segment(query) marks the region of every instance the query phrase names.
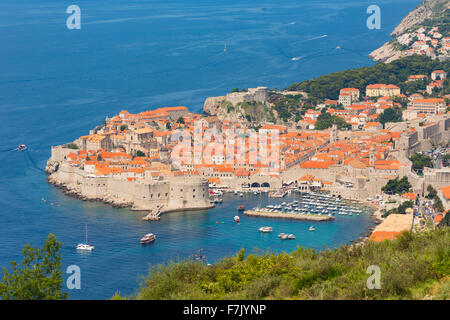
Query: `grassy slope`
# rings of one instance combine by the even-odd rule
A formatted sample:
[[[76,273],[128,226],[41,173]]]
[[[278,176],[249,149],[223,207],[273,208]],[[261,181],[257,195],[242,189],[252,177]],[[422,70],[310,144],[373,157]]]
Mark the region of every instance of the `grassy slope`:
[[[296,251],[277,255],[269,254],[245,256],[242,250],[236,257],[229,257],[209,267],[197,262],[187,261],[154,267],[143,283],[135,298],[140,299],[424,299],[448,299],[450,294],[450,248],[448,244],[450,239],[450,228],[446,228],[415,234],[405,231],[398,240],[379,243],[369,243],[356,247],[343,246],[336,249],[319,252],[309,249],[298,248]],[[381,270],[381,290],[368,290],[365,283],[370,275],[365,272],[370,265],[378,265]]]

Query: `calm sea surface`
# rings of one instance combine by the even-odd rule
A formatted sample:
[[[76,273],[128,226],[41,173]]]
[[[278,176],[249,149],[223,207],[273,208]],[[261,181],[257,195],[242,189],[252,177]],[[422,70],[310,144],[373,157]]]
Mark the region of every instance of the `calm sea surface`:
[[[300,245],[321,249],[325,246],[335,247],[362,236],[370,223],[369,215],[353,216],[338,216],[334,222],[316,224],[316,232],[307,232],[311,223],[243,217],[239,226],[232,221],[238,205],[244,203],[249,207],[269,203],[267,198],[250,195],[243,198],[225,195],[223,204],[209,211],[166,214],[159,222],[143,222],[137,213],[96,203],[82,202],[64,195],[56,188],[46,183],[44,169],[51,146],[71,141],[122,109],[134,112],[165,106],[184,105],[195,111],[200,111],[205,97],[224,94],[235,87],[241,88],[262,85],[274,88],[283,88],[294,82],[349,68],[373,65],[367,54],[389,39],[389,34],[402,17],[418,4],[420,0],[342,1],[323,0],[319,1],[293,0],[279,1],[195,1],[189,0],[129,1],[99,0],[95,1],[1,0],[0,8],[0,196],[0,266],[8,266],[8,261],[21,259],[21,249],[25,243],[40,247],[48,234],[53,232],[61,242],[64,267],[75,264],[82,268],[82,289],[69,292],[74,299],[107,299],[118,289],[125,295],[135,292],[141,275],[146,274],[149,265],[188,257],[202,248],[210,264],[224,256],[233,254],[243,247],[252,252],[261,250],[290,251]],[[82,29],[69,31],[66,27],[66,9],[69,4],[78,4],[82,13]],[[366,8],[373,3],[381,6],[381,30],[369,30],[366,26]],[[83,239],[85,222],[89,225],[90,235],[96,250],[91,254],[78,254],[73,247]],[[142,234],[153,232],[159,237],[153,245],[141,247],[138,241]],[[281,241],[275,236],[279,232],[295,233],[296,241]],[[259,234],[256,229],[265,225],[273,226],[274,234]],[[29,151],[20,153],[9,151],[22,143],[29,145]],[[49,199],[60,206],[42,202],[41,198]]]

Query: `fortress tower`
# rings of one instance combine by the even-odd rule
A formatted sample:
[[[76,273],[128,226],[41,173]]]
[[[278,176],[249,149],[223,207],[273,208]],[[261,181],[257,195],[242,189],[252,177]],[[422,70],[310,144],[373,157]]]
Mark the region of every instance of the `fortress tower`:
[[[332,125],[330,132],[330,143],[334,143],[338,141],[338,128],[336,123],[335,121]]]

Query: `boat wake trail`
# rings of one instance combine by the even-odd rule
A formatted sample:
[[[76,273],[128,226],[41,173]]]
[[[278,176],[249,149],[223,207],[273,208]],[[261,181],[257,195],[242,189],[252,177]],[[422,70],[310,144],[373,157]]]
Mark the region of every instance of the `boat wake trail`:
[[[41,172],[44,172],[45,174],[45,170],[39,167],[31,156],[27,148],[27,150],[24,151],[25,155],[25,158],[29,161],[32,168]]]

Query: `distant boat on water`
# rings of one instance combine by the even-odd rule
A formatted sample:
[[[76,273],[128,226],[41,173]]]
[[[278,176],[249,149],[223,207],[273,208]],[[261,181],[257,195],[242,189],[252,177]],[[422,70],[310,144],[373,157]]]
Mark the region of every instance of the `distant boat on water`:
[[[154,241],[155,241],[156,237],[154,234],[150,233],[148,234],[147,234],[143,237],[140,239],[140,243],[144,245],[144,244],[148,244]]]
[[[262,227],[258,229],[259,231],[265,233],[269,233],[273,231],[272,227]]]
[[[18,151],[23,151],[27,149],[27,146],[24,144],[19,145],[16,149]]]
[[[86,234],[84,235],[86,236],[85,243],[79,243],[76,248],[78,250],[86,251],[90,251],[94,250],[94,246],[91,245],[88,238],[88,228],[86,223],[85,230]]]

